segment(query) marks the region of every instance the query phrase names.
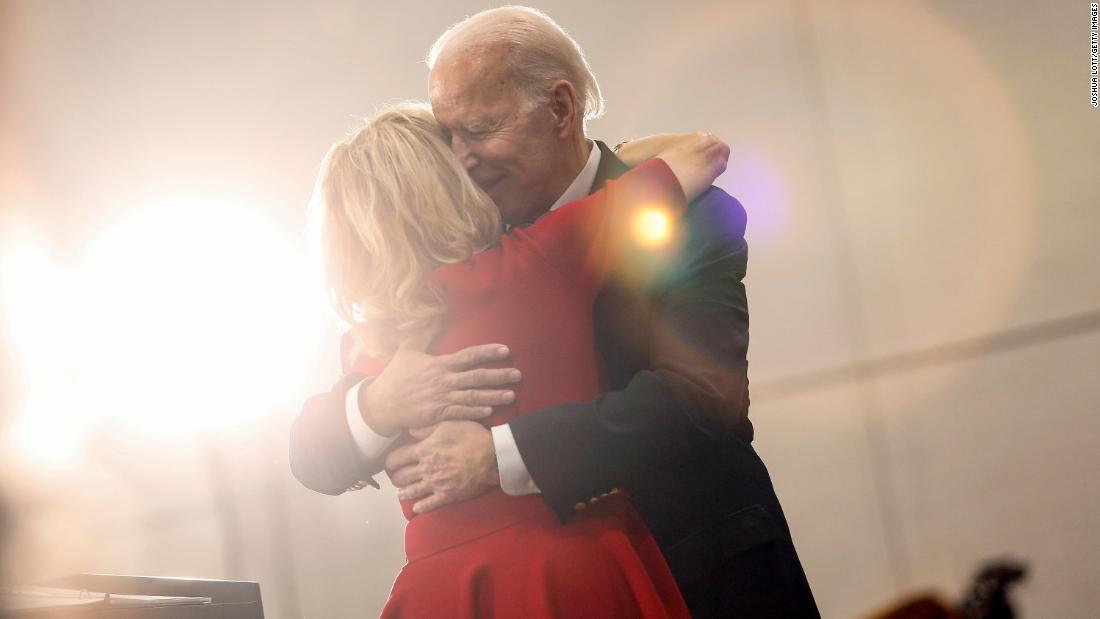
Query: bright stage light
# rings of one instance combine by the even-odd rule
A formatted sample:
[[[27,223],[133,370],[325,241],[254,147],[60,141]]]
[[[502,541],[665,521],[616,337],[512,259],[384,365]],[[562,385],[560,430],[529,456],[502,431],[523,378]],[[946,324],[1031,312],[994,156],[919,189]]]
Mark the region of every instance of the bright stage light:
[[[673,228],[672,217],[667,208],[662,206],[650,206],[640,210],[635,216],[634,223],[634,235],[636,240],[641,246],[653,249],[663,246],[668,243],[671,237]]]
[[[121,429],[148,436],[169,437],[234,428],[279,411],[293,402],[306,372],[318,322],[301,246],[275,225],[270,214],[236,199],[195,196],[160,199],[112,227],[93,245],[81,268],[83,359],[80,377],[81,393],[88,393],[97,415]]]
[[[5,445],[16,453],[41,465],[62,466],[73,463],[79,452],[79,440],[84,424],[74,400],[68,362],[72,347],[65,328],[70,300],[65,292],[69,282],[66,273],[55,262],[45,241],[31,233],[25,226],[12,225],[2,242],[3,254],[0,258],[0,300],[4,309],[4,334],[16,358],[10,373],[16,386],[13,396],[14,414],[5,432]]]
[[[258,423],[260,416],[278,416],[277,424],[297,405],[324,315],[297,232],[279,227],[273,215],[243,199],[178,196],[151,200],[104,230],[76,259],[72,268],[62,269],[50,260],[45,244],[28,237],[4,243],[3,280],[4,316],[18,376],[17,414],[6,435],[23,453],[43,462],[70,460],[79,450],[79,438],[94,429],[101,436],[186,442],[198,435],[230,431]]]
[[[7,442],[23,459],[32,460],[39,466],[44,465],[58,468],[71,466],[77,461],[82,448],[81,441],[82,429],[69,413],[75,409],[56,408],[57,400],[52,403],[36,402],[20,410],[7,433]]]

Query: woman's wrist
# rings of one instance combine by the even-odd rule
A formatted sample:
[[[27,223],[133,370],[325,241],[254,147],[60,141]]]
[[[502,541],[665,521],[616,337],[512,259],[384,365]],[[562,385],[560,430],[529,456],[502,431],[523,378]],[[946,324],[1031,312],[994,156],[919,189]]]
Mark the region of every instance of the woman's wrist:
[[[655,134],[622,142],[614,148],[616,155],[626,164],[631,167],[636,166],[647,160],[677,147],[684,147],[696,144],[701,133],[697,132],[690,133],[675,133]]]

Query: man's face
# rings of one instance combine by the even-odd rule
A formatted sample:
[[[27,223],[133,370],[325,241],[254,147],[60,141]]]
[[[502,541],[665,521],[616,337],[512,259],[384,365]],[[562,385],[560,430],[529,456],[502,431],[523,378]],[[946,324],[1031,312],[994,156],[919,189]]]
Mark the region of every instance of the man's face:
[[[505,222],[515,225],[529,223],[545,212],[562,192],[562,140],[556,138],[555,118],[546,104],[525,111],[511,88],[497,56],[485,51],[453,54],[458,57],[440,57],[429,78],[429,94],[435,118],[448,131],[453,150],[472,178],[495,202]]]

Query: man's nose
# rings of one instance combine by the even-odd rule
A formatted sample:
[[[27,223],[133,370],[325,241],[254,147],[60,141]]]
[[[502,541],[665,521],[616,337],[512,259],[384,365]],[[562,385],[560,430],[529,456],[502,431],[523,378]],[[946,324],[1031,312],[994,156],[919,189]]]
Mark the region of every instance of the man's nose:
[[[467,141],[456,135],[452,134],[451,141],[451,147],[456,156],[465,169],[469,171],[477,165],[477,159]]]

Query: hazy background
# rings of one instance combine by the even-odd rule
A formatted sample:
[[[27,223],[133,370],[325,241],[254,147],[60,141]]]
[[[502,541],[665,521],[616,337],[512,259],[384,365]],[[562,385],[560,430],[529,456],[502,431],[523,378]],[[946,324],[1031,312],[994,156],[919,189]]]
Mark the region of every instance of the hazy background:
[[[592,2],[537,2],[581,43],[603,87],[609,111],[589,132],[610,143],[656,131],[709,129],[731,142],[734,159],[720,183],[749,209],[752,410],[757,450],[768,464],[821,609],[827,617],[857,617],[909,592],[930,589],[956,597],[982,560],[1003,555],[1027,560],[1033,573],[1018,595],[1026,618],[1100,617],[1100,286],[1095,273],[1100,252],[1100,112],[1089,105],[1088,2]],[[286,461],[288,428],[303,399],[337,379],[337,331],[323,306],[303,241],[304,208],[321,155],[361,115],[394,98],[424,98],[426,49],[445,27],[491,3],[47,1],[0,2],[0,272],[2,493],[10,512],[4,563],[8,580],[28,583],[81,570],[259,580],[268,618],[338,618],[376,614],[402,561],[402,519],[391,488],[326,497],[297,485]]]

